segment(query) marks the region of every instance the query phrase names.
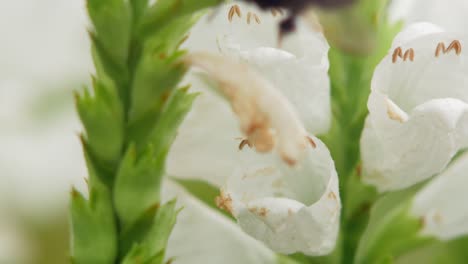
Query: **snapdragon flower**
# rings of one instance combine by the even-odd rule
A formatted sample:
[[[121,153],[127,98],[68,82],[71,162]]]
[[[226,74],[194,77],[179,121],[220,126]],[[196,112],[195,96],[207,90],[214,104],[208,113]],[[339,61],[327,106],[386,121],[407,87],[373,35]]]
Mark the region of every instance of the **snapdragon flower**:
[[[338,231],[341,204],[338,192],[338,179],[333,161],[325,145],[311,134],[326,132],[330,124],[330,107],[327,52],[328,46],[321,34],[300,23],[298,31],[286,37],[278,48],[276,25],[281,18],[281,9],[265,13],[252,5],[240,4],[222,6],[212,21],[206,19],[199,22],[186,44],[189,49],[196,52],[186,57],[185,61],[199,68],[212,82],[192,77],[193,90],[202,92],[181,127],[168,159],[168,174],[183,178],[202,178],[221,188],[221,194],[217,200],[218,205],[233,215],[243,230],[275,251],[282,253],[301,252],[310,255],[325,255],[334,248]],[[218,49],[220,54],[213,54]]]
[[[468,234],[467,222],[468,211],[462,202],[466,199],[466,168],[468,164],[467,153],[455,156],[467,147],[468,120],[467,67],[467,56],[464,47],[467,39],[461,34],[447,32],[439,27],[429,23],[417,23],[410,26],[397,35],[389,52],[374,72],[368,104],[369,112],[361,138],[361,154],[363,166],[362,181],[373,185],[381,192],[391,192],[375,205],[368,229],[363,236],[357,255],[358,263],[375,260],[389,254],[397,254],[401,249],[423,244],[434,239],[448,241]],[[398,234],[388,235],[389,230],[405,232],[405,238],[399,238]]]
[[[361,140],[361,148],[364,172],[363,181],[374,185],[381,191],[401,189],[427,179],[443,170],[458,151],[467,146],[468,101],[466,68],[468,56],[464,50],[464,38],[458,34],[446,32],[433,24],[424,23],[410,26],[396,37],[389,53],[375,70],[368,105],[369,113]]]

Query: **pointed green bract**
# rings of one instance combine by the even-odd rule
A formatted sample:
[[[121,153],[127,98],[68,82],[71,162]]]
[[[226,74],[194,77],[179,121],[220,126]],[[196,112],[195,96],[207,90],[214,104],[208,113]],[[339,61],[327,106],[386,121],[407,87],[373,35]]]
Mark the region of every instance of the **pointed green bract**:
[[[117,256],[117,238],[115,221],[113,217],[111,194],[108,188],[97,176],[97,171],[93,166],[91,159],[85,148],[85,154],[89,175],[88,187],[89,191],[89,200],[86,200],[78,191],[73,190],[71,194],[71,203],[70,207],[72,235],[72,258],[75,264],[88,263],[113,263]]]
[[[123,145],[124,137],[124,121],[123,110],[115,87],[111,83],[105,84],[96,79],[93,79],[93,86],[94,96],[85,90],[84,95],[76,95],[76,103],[79,115],[86,131],[86,135],[88,143],[94,155],[100,160],[110,166],[115,165],[120,157]]]
[[[174,86],[178,84],[187,70],[181,63],[176,63],[182,53],[168,54],[161,50],[152,50],[151,52],[143,53],[145,55],[137,67],[133,84],[132,85],[132,100],[130,112],[130,120],[132,123],[142,119],[149,114],[153,117],[153,122],[157,120],[157,116],[173,90]]]
[[[97,36],[97,40],[102,44],[104,50],[109,54],[112,61],[118,65],[126,65],[129,49],[131,33],[132,17],[132,10],[127,0],[88,0],[87,3],[88,12],[94,26],[94,30]]]
[[[149,208],[160,201],[160,185],[164,171],[164,158],[154,157],[152,150],[148,150],[142,157],[136,158],[136,152],[134,147],[130,147],[122,162],[118,172],[114,187],[114,201],[117,213],[121,221],[123,228],[130,226]]]
[[[158,264],[163,262],[165,249],[172,229],[175,224],[178,211],[176,208],[176,200],[172,200],[157,210],[156,214],[147,233],[144,237],[140,237],[138,242],[134,244],[134,245],[124,259],[123,263],[145,263]]]
[[[141,24],[138,29],[139,36],[144,37],[153,34],[159,30],[165,25],[183,16],[193,14],[198,11],[205,9],[205,8],[215,6],[225,1],[221,0],[175,0],[158,0],[154,5],[149,8],[144,17]]]

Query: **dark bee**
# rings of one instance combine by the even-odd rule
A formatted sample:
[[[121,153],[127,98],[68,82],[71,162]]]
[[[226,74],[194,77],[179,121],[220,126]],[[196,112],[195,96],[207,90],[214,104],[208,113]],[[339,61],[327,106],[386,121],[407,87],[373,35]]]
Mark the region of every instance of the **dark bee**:
[[[307,8],[311,6],[317,6],[326,9],[336,8],[348,5],[354,2],[354,0],[244,0],[244,1],[257,4],[261,9],[286,9],[289,13],[288,17],[281,21],[279,27],[280,37],[295,31],[296,27],[295,21],[297,16],[298,15]]]

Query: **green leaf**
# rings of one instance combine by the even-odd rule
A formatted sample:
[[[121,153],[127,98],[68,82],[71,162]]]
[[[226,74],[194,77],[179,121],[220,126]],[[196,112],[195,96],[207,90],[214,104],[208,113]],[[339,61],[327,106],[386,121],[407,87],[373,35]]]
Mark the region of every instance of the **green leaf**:
[[[124,130],[123,111],[122,106],[118,97],[116,88],[110,83],[107,85],[93,78],[94,95],[91,95],[86,89],[81,96],[76,93],[76,104],[78,113],[85,128],[88,144],[95,157],[109,166],[115,165],[119,160],[124,139]]]
[[[130,0],[130,3],[132,8],[132,12],[133,16],[134,24],[138,24],[139,20],[143,17],[144,13],[145,12],[148,5],[149,0]]]
[[[173,177],[169,178],[174,181],[181,186],[188,192],[193,196],[201,201],[205,204],[214,209],[220,213],[231,219],[234,219],[230,214],[223,210],[219,209],[216,205],[215,199],[219,194],[219,188],[216,187],[207,182],[202,180],[192,179],[184,179]]]
[[[161,49],[154,50],[149,48],[143,52],[143,58],[137,67],[132,86],[130,116],[130,122],[136,122],[143,119],[147,116],[151,116],[153,120],[150,124],[154,122],[171,93],[183,77],[186,71],[186,67],[181,63],[177,62],[183,53],[179,52],[168,54]]]
[[[99,41],[103,45],[103,49],[107,51],[114,62],[121,66],[126,65],[130,41],[132,21],[132,10],[127,0],[109,0],[105,1],[101,0],[87,0],[87,6],[89,15],[93,23],[96,36]]]
[[[155,216],[160,207],[160,204],[156,204],[147,209],[145,213],[131,226],[123,229],[120,236],[119,243],[120,247],[119,252],[119,256],[122,257],[128,255],[129,250],[134,248],[134,245],[141,244],[149,230],[151,229],[154,221]]]
[[[113,263],[117,255],[117,239],[115,221],[114,223],[111,195],[110,191],[105,184],[102,183],[95,173],[97,173],[85,148],[85,156],[90,177],[89,180],[89,200],[87,200],[77,190],[72,190],[70,208],[72,236],[73,240],[72,247],[72,256],[73,262],[78,264],[83,263]]]
[[[135,148],[131,145],[122,161],[116,177],[114,188],[114,198],[115,208],[123,227],[127,228],[133,224],[137,219],[141,217],[146,210],[160,201],[160,185],[164,171],[165,156],[154,156],[155,151],[150,147],[141,157],[137,158]]]
[[[465,264],[468,257],[468,236],[464,236],[450,241],[435,241],[428,245],[409,252],[403,256],[397,259],[396,263],[401,264],[423,263],[428,264]]]
[[[188,87],[184,87],[176,90],[170,99],[164,110],[163,114],[158,121],[155,127],[151,136],[151,142],[153,143],[155,150],[162,151],[166,153],[170,150],[169,149],[177,134],[177,131],[180,125],[185,118],[186,115],[190,110],[195,99],[198,95],[198,93],[188,93]]]
[[[296,261],[295,259],[284,255],[278,254],[277,257],[276,263],[279,264],[298,264],[307,262],[308,263],[307,257],[304,257],[303,261]]]
[[[157,264],[162,263],[167,242],[175,224],[178,211],[176,209],[176,200],[172,200],[159,208],[153,220],[152,226],[147,233],[143,241],[135,241],[131,250],[124,259],[123,263],[146,263]]]
[[[156,215],[153,225],[151,229],[148,233],[144,242],[152,256],[157,254],[161,251],[165,249],[168,240],[174,226],[176,222],[176,216],[180,210],[176,209],[176,200],[174,199],[161,206]]]
[[[172,0],[159,0],[151,6],[143,19],[141,24],[138,29],[139,33],[139,36],[145,37],[146,36],[151,35],[155,32],[159,31],[164,26],[181,17],[192,14],[203,9],[215,6],[225,1],[223,0],[178,0],[176,1]]]
[[[373,264],[388,263],[389,260],[406,252],[432,241],[432,239],[421,235],[420,233],[422,226],[420,219],[417,219],[409,214],[412,198],[416,192],[420,189],[423,183],[416,186],[402,191],[387,194],[378,200],[372,209],[369,224],[360,241],[355,259],[355,263],[360,264]]]

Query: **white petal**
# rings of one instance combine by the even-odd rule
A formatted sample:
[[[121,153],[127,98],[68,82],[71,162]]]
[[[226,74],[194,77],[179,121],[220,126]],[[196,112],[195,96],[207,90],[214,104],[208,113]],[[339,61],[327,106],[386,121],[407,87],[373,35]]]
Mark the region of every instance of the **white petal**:
[[[229,101],[233,110],[237,115],[239,119],[241,129],[248,139],[251,144],[260,152],[267,152],[271,151],[275,148],[286,163],[293,165],[301,158],[304,148],[308,145],[307,134],[303,125],[291,104],[275,89],[271,83],[246,64],[222,56],[205,53],[196,53],[185,56],[185,62],[191,65],[199,67],[206,71],[209,76],[217,82],[219,90]]]
[[[238,155],[239,151],[238,147],[241,141],[239,139],[242,135],[237,122],[236,118],[229,105],[219,96],[210,91],[206,84],[197,79],[189,76],[189,81],[193,86],[195,92],[201,92],[195,101],[191,110],[178,130],[177,138],[172,146],[167,159],[167,170],[169,174],[181,178],[195,178],[207,181],[216,186],[220,186],[225,183],[225,180],[236,167],[239,161]]]
[[[237,44],[243,47],[243,49],[248,49],[260,47],[273,47],[278,45],[278,24],[281,19],[285,18],[286,14],[281,15],[278,12],[275,17],[270,11],[263,11],[256,7],[256,5],[245,3],[245,1],[237,1],[236,3],[224,4],[219,7],[199,21],[192,30],[189,38],[184,45],[186,47],[193,51],[215,51],[218,47],[218,41],[227,37],[231,39]],[[237,6],[240,16],[236,12],[232,13]],[[231,12],[232,14],[231,19],[229,19]],[[255,17],[258,17],[258,23]]]
[[[394,39],[392,43],[392,50],[411,41],[424,36],[436,33],[440,33],[444,31],[442,28],[434,24],[427,22],[420,22],[418,23],[410,24],[401,31]]]
[[[430,177],[443,170],[462,145],[458,140],[457,126],[468,117],[468,105],[456,99],[436,99],[428,102],[414,109],[407,122],[401,123],[388,117],[386,126],[373,121],[368,117],[361,141],[361,151],[364,168],[364,181],[377,186],[379,190],[384,191],[405,188]]]
[[[412,207],[413,214],[422,218],[424,225],[423,230],[423,234],[434,236],[443,240],[449,240],[464,235],[468,235],[468,208],[465,203],[468,199],[468,193],[465,186],[468,186],[468,179],[467,175],[468,167],[468,153],[461,156],[442,173],[426,186],[415,196]]]
[[[243,60],[254,66],[261,74],[275,85],[296,107],[301,118],[310,133],[324,133],[329,129],[331,116],[330,99],[330,87],[328,73],[328,45],[322,34],[314,31],[302,21],[298,20],[297,31],[284,38],[280,47],[278,41],[278,22],[286,16],[278,13],[274,17],[271,12],[262,11],[254,6],[239,1],[238,6],[242,16],[240,19],[235,13],[231,22],[227,18],[233,4],[223,5],[211,21],[212,15],[201,21],[194,28],[186,44],[187,48],[193,51],[207,51],[212,52],[217,49],[224,55]],[[247,23],[248,13],[258,15],[262,23],[255,22],[252,18],[250,24]]]
[[[257,241],[245,234],[230,220],[204,205],[173,184],[168,183],[163,186],[163,197],[168,200],[177,197],[178,204],[183,207],[182,211],[178,214],[177,221],[169,240],[166,256],[170,258],[174,257],[174,264],[190,264],[194,263],[207,264],[217,264],[221,263],[232,264],[244,263],[249,264],[270,264],[275,262],[275,254],[261,243]]]
[[[412,23],[422,21],[426,21],[437,24],[450,31],[465,32],[468,26],[468,22],[466,19],[466,15],[468,11],[468,2],[464,0],[394,0],[391,5],[390,14],[392,20],[402,20],[408,23]]]
[[[257,69],[261,75],[275,84],[275,88],[279,89],[289,100],[296,108],[302,121],[309,132],[316,134],[324,133],[329,129],[331,118],[330,96],[328,70],[328,60],[322,60],[312,61],[309,59],[299,59],[289,52],[272,48],[264,47],[245,52],[240,53],[241,58]]]
[[[229,180],[222,192],[221,205],[228,209],[235,216],[243,230],[255,238],[266,243],[269,247],[278,252],[288,254],[300,252],[310,255],[323,255],[328,253],[334,248],[338,231],[340,210],[341,206],[338,191],[338,180],[334,165],[326,146],[317,139],[313,139],[318,143],[316,149],[308,148],[306,158],[295,167],[286,166],[272,154],[262,155],[249,150],[243,150],[245,162]]]
[[[456,35],[443,32],[439,33],[427,24],[420,24],[403,33],[396,42],[401,45],[391,51],[377,67],[372,82],[372,89],[368,103],[369,113],[361,140],[361,149],[364,172],[363,180],[374,185],[382,191],[404,188],[428,178],[441,171],[459,149],[467,146],[468,127],[466,114],[468,107],[468,54],[463,50],[465,42]],[[418,27],[422,33],[416,38],[408,37],[408,32],[414,32]],[[443,42],[447,50],[452,44],[452,48],[445,53],[440,47]],[[405,60],[405,52],[412,49],[413,55],[407,55]],[[401,47],[401,53],[396,49]],[[436,57],[437,46],[439,51]]]

